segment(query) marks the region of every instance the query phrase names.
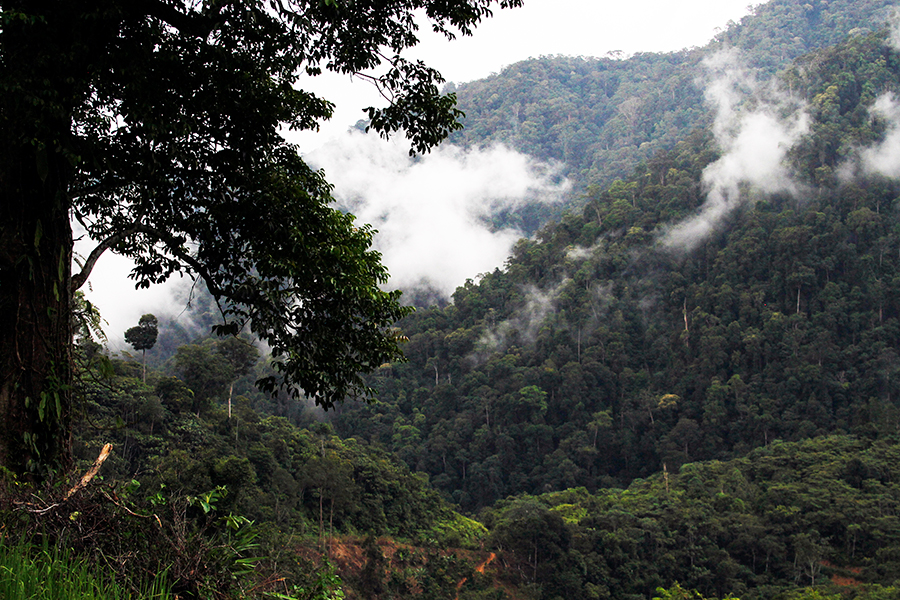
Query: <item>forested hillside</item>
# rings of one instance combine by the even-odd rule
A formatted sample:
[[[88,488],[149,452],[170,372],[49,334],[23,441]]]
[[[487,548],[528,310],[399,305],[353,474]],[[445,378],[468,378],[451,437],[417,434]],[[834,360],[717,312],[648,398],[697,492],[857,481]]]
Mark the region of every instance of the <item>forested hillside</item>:
[[[166,571],[181,597],[251,596],[276,591],[304,600],[341,598],[339,572],[349,599],[682,600],[736,596],[748,600],[883,600],[897,597],[900,578],[900,69],[900,55],[883,23],[896,3],[885,0],[774,0],[726,29],[706,48],[623,59],[539,58],[512,65],[496,76],[459,87],[468,129],[455,138],[461,144],[503,142],[538,157],[564,161],[585,192],[578,205],[517,244],[505,265],[459,285],[449,306],[421,308],[388,330],[408,359],[384,364],[364,382],[379,392],[370,404],[349,399],[328,415],[284,391],[272,396],[256,391],[253,381],[273,374],[273,363],[250,338],[212,338],[186,324],[163,322],[147,357],[110,356],[90,338],[101,317],[78,296],[76,457],[86,469],[106,441],[114,445],[99,482],[43,514],[32,497],[4,500],[3,531],[28,531],[119,565],[133,565],[135,551],[154,557],[146,570]],[[214,309],[198,289],[194,324],[210,324]],[[266,574],[253,552],[268,552]]]
[[[180,347],[159,369],[151,367],[144,380],[139,362],[105,358],[87,338],[82,338],[78,358],[81,376],[80,426],[74,444],[81,469],[85,471],[106,443],[112,444],[112,453],[103,465],[104,483],[95,486],[95,501],[81,493],[49,516],[30,519],[0,510],[5,525],[16,524],[13,540],[33,529],[47,543],[63,542],[77,552],[91,554],[118,565],[110,570],[111,577],[166,572],[173,592],[183,597],[257,597],[264,592],[310,586],[334,566],[340,566],[346,598],[371,598],[372,589],[389,590],[393,598],[450,597],[469,578],[466,592],[489,589],[491,580],[476,580],[474,552],[487,534],[482,524],[458,514],[428,483],[389,452],[352,439],[339,439],[328,424],[319,422],[310,411],[285,397],[273,403],[251,386],[254,379],[267,374],[272,367],[241,339],[199,339]],[[246,346],[243,373],[234,368],[235,344]],[[132,566],[129,556],[137,550],[139,539],[143,562]],[[288,418],[273,415],[290,403]],[[413,575],[420,585],[412,589],[405,581]],[[298,593],[287,597],[302,600],[313,597]],[[390,550],[393,560],[383,557]]]
[[[384,451],[336,437],[330,426],[302,413],[302,407],[293,411],[293,421],[308,425],[302,429],[285,418],[271,415],[278,407],[265,403],[262,394],[249,392],[252,379],[265,373],[264,363],[243,376],[234,374],[225,363],[223,342],[209,340],[205,343],[180,346],[164,372],[152,371],[144,383],[137,363],[115,360],[110,363],[111,371],[96,362],[97,369],[85,372],[83,407],[86,426],[78,435],[77,454],[87,462],[94,459],[102,443],[111,442],[117,450],[104,466],[107,477],[126,480],[137,475],[147,494],[163,488],[177,495],[197,496],[223,485],[229,492],[220,507],[300,534],[319,535],[320,517],[335,531],[356,531],[409,538],[438,535],[431,528],[456,519],[449,507],[428,487],[426,481]],[[231,416],[227,404],[231,381],[239,382]],[[265,412],[254,411],[252,398],[261,404]]]
[[[485,514],[494,543],[510,552],[517,561],[519,583],[540,589],[540,598],[659,598],[658,588],[672,586],[674,581],[709,596],[749,599],[794,598],[831,600],[841,598],[896,598],[900,590],[890,586],[900,573],[900,535],[898,483],[898,440],[895,435],[877,442],[845,436],[832,436],[795,444],[777,442],[732,461],[689,464],[677,472],[665,472],[634,483],[624,490],[604,490],[592,495],[582,488],[533,496],[524,495],[502,501]],[[815,592],[796,589],[816,585],[822,586]],[[696,596],[673,594],[673,598],[692,598]]]
[[[709,79],[703,60],[725,47],[738,48],[744,53],[747,65],[765,80],[803,54],[841,42],[847,35],[860,35],[883,27],[897,4],[894,0],[775,0],[759,5],[739,23],[730,23],[709,45],[666,54],[644,53],[625,58],[538,57],[510,65],[491,77],[458,86],[459,107],[466,113],[465,128],[450,138],[453,142],[467,146],[500,142],[539,158],[563,161],[569,174],[582,185],[596,184],[605,188],[617,178],[627,177],[639,163],[687,138],[694,129],[708,126],[713,118],[703,101],[703,83]]]
[[[691,251],[667,245],[665,234],[707,200],[700,175],[721,153],[712,136],[699,132],[642,165],[632,177],[590,197],[584,209],[542,229],[536,239],[520,241],[507,265],[457,289],[452,307],[420,311],[401,322],[409,363],[386,365],[372,382],[382,391],[376,405],[345,404],[336,424],[339,433],[373,440],[392,450],[465,509],[476,509],[518,492],[538,493],[582,485],[593,491],[697,460],[730,458],[778,439],[796,440],[837,432],[876,435],[898,430],[900,314],[900,233],[896,221],[897,182],[876,175],[844,179],[836,175],[857,150],[884,137],[889,124],[869,111],[878,96],[898,88],[900,61],[881,34],[872,34],[805,57],[784,75],[787,85],[808,101],[809,130],[787,155],[797,176],[796,193],[756,194],[744,188],[748,198]]]

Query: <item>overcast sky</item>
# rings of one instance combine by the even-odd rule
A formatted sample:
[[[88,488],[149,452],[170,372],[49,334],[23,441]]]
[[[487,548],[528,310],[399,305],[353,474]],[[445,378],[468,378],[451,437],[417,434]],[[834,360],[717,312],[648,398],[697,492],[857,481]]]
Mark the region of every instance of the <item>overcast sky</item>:
[[[748,0],[525,0],[525,7],[498,11],[476,29],[473,37],[448,42],[424,28],[422,44],[409,57],[420,58],[443,73],[447,80],[461,83],[485,77],[517,61],[545,55],[603,56],[619,50],[625,54],[673,51],[692,46],[702,46],[731,20],[738,21],[748,13]],[[141,315],[150,311],[161,318],[177,318],[185,309],[177,290],[184,282],[137,291],[126,277],[130,267],[128,262],[107,252],[95,268],[86,292],[105,317],[112,350],[127,349],[121,340],[123,330],[136,324]],[[345,148],[354,140],[345,134],[348,127],[364,116],[360,109],[378,102],[378,97],[367,83],[345,77],[320,77],[309,87],[337,104],[336,116],[318,134],[292,138],[311,159],[319,156],[327,175],[336,185],[335,195],[340,199],[343,187],[335,167],[359,149],[335,150],[334,143]],[[529,183],[517,196],[499,198],[486,180],[483,193],[462,185],[463,201],[446,198],[462,212],[454,226],[479,228],[477,207],[489,204],[513,204],[548,185],[540,174],[552,171],[552,166],[538,165],[504,154],[492,154],[490,158],[518,170]],[[443,150],[435,159],[437,166],[404,164],[400,169],[378,164],[368,168],[372,178],[407,176],[423,180],[433,188],[433,177],[423,176],[427,168],[439,169],[455,180],[466,179],[469,166],[476,166],[483,159]],[[498,265],[516,234],[506,230],[490,241],[497,265],[461,264],[452,277],[473,277]],[[405,195],[422,208],[425,194],[387,179],[371,189],[406,189]],[[451,251],[440,247],[428,251],[410,247],[407,242],[405,255],[446,255]],[[421,264],[412,266],[401,281],[421,278],[420,271],[441,271]],[[429,217],[446,224],[450,219],[436,209]],[[422,237],[452,244],[452,235]],[[465,279],[455,282],[432,282],[451,289]],[[389,221],[376,226],[389,231],[393,226]],[[471,235],[484,237],[485,231],[472,229]],[[396,207],[397,215],[416,212]],[[393,274],[407,265],[393,267],[385,260]],[[81,245],[77,250],[86,255],[90,249]]]

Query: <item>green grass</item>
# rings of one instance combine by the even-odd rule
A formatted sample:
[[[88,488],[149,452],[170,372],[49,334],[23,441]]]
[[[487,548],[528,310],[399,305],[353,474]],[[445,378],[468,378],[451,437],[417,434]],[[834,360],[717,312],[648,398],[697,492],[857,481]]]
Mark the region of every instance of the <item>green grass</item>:
[[[68,551],[26,544],[19,544],[11,547],[0,543],[0,597],[4,600],[123,600],[127,599],[170,600],[174,598],[170,591],[165,573],[159,574],[149,581],[139,582],[135,590],[121,586],[104,567],[74,556]]]

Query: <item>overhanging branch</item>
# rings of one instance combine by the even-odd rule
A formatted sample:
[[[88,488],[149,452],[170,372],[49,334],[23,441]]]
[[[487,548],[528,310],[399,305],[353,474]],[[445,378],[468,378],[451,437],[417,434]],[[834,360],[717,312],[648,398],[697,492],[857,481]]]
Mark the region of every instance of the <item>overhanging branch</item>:
[[[99,243],[88,256],[81,271],[72,277],[70,290],[73,294],[84,285],[101,255],[107,250],[115,246],[128,237],[137,233],[144,233],[165,244],[167,250],[178,259],[185,263],[203,278],[210,292],[217,298],[223,295],[223,291],[216,284],[209,272],[203,264],[183,249],[181,241],[174,236],[158,229],[144,224],[135,224],[127,229],[113,235]]]
[[[69,195],[70,199],[76,199],[91,195],[104,193],[119,189],[129,183],[124,180],[114,180],[111,181],[99,183],[83,188],[72,191]]]
[[[112,236],[104,240],[93,249],[85,261],[81,271],[77,274],[73,275],[70,286],[70,293],[74,294],[79,289],[83,286],[101,255],[108,249],[114,246],[127,237],[138,231],[135,229],[129,229]]]

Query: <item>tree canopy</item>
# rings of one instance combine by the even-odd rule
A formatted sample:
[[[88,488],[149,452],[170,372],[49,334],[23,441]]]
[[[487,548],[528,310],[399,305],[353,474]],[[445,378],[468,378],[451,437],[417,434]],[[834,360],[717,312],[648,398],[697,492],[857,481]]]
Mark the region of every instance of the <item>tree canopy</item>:
[[[456,289],[453,305],[418,311],[398,324],[410,341],[404,349],[409,362],[375,373],[380,391],[378,404],[346,406],[335,423],[339,434],[376,441],[391,448],[467,510],[475,510],[520,491],[536,494],[580,485],[593,491],[695,461],[740,456],[775,439],[798,440],[836,431],[872,436],[896,431],[900,332],[900,248],[897,181],[869,176],[846,182],[836,175],[858,149],[885,137],[884,125],[870,117],[870,108],[882,94],[897,92],[900,56],[885,44],[885,33],[872,33],[805,57],[781,75],[798,95],[810,100],[810,134],[795,145],[788,160],[795,177],[816,192],[800,201],[786,195],[751,198],[693,252],[674,253],[658,242],[670,225],[690,216],[704,201],[702,172],[721,155],[712,137],[700,131],[638,168],[632,177],[591,193],[584,208],[544,227],[533,239],[519,241],[506,265]]]
[[[68,462],[71,382],[71,293],[84,284],[101,253],[111,249],[136,261],[131,275],[140,288],[161,282],[177,272],[202,279],[219,303],[224,320],[217,332],[234,334],[247,326],[270,345],[279,371],[262,385],[305,393],[324,406],[370,391],[358,375],[400,354],[389,326],[406,312],[398,303],[399,293],[379,290],[388,274],[370,245],[373,230],[330,207],[330,188],[323,175],[310,169],[281,134],[282,129],[311,130],[331,115],[333,104],[299,88],[300,78],[328,71],[366,76],[390,101],[387,107],[367,109],[372,129],[382,135],[405,129],[414,151],[424,152],[459,126],[453,97],[439,94],[440,73],[402,54],[418,42],[414,11],[423,10],[432,29],[450,38],[466,34],[497,5],[520,6],[521,0],[400,0],[349,2],[321,0],[186,2],[179,0],[100,0],[84,3],[5,0],[0,4],[0,170],[0,308],[12,318],[0,327],[0,412],[10,425],[0,442],[0,463],[20,472]],[[71,274],[72,218],[99,244],[85,259],[82,272]]]
[[[146,350],[152,349],[156,342],[158,334],[158,321],[154,314],[146,314],[141,317],[137,326],[132,327],[125,331],[124,337],[126,342],[130,344],[134,349],[142,351],[142,364],[143,378],[146,379]]]
[[[126,342],[130,344],[135,350],[145,351],[152,348],[156,342],[158,334],[158,320],[153,314],[146,314],[141,317],[137,326],[132,327],[125,331],[124,337]]]

